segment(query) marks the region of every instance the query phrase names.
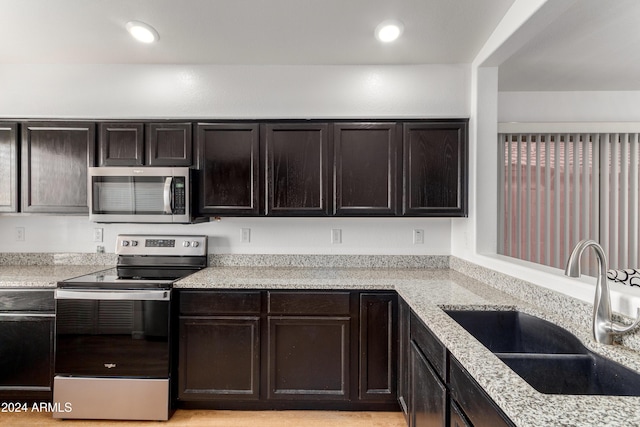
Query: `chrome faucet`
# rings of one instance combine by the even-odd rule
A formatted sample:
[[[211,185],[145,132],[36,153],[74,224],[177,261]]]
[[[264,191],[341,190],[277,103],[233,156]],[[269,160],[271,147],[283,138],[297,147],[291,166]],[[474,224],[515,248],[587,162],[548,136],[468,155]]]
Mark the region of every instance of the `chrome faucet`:
[[[580,277],[581,273],[580,263],[581,257],[586,248],[593,247],[597,257],[598,263],[598,274],[596,286],[593,313],[593,333],[594,339],[599,343],[612,345],[615,336],[622,335],[636,328],[640,323],[640,308],[638,308],[636,319],[631,325],[626,325],[612,321],[612,315],[610,299],[610,294],[607,276],[608,265],[606,256],[601,245],[593,240],[582,240],[574,248],[568,260],[565,271],[565,275],[576,278]]]

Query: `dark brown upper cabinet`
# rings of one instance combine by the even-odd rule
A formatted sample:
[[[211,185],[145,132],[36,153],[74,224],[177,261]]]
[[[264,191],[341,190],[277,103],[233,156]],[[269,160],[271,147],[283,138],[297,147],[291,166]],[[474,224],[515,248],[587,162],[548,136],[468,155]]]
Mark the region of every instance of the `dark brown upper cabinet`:
[[[59,213],[88,213],[87,196],[87,167],[94,164],[95,148],[95,124],[78,122],[27,122],[22,125],[22,166],[21,177],[22,193],[22,212]]]
[[[377,123],[355,122],[353,123],[335,123],[334,128],[334,214],[355,216],[374,215],[383,215],[392,216],[398,213],[400,191],[398,191],[398,176],[400,157],[401,140],[400,127],[395,123]]]
[[[200,215],[259,215],[259,210],[259,137],[259,125],[255,123],[212,124],[200,123],[197,128],[197,144],[199,171],[198,210]]]
[[[329,154],[331,141],[328,123],[280,123],[278,124],[266,124],[262,136],[264,140],[263,146],[266,152],[266,214],[273,216],[327,216],[330,212]]]
[[[98,148],[99,154],[99,166],[139,166],[144,164],[144,125],[141,123],[99,123],[99,130]]]
[[[192,159],[192,124],[188,122],[184,123],[150,123],[146,125],[146,164],[150,166],[191,166],[193,162]]]
[[[0,212],[17,212],[18,208],[18,152],[17,123],[0,122]]]
[[[192,126],[190,122],[180,123],[132,123],[126,122],[116,123],[107,122],[99,124],[98,150],[99,154],[98,166],[192,166]]]
[[[468,119],[410,123],[404,123],[403,150],[404,155],[403,176],[403,214],[425,216],[467,216],[467,171]]]

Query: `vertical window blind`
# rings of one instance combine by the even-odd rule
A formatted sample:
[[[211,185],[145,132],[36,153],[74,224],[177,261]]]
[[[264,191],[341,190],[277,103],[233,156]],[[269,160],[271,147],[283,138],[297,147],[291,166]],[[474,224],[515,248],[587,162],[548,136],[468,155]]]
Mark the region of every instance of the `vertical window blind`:
[[[534,130],[518,131],[514,123],[499,127],[499,179],[498,252],[504,255],[563,269],[574,244],[583,239],[594,239],[602,245],[609,260],[609,268],[619,269],[640,267],[639,250],[639,210],[640,128],[635,132],[622,132],[598,131],[592,124],[586,132],[559,132],[557,124],[540,124],[525,126]],[[592,275],[597,272],[593,256],[584,266]]]

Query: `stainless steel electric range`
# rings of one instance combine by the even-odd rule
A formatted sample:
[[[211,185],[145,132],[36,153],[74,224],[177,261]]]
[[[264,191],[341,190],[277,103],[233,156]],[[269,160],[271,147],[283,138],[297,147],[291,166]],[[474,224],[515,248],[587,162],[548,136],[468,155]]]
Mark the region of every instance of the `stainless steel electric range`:
[[[172,330],[172,283],[207,266],[207,236],[137,235],[118,235],[116,243],[117,267],[59,282],[56,291],[56,340],[54,390],[54,403],[66,410],[53,413],[55,418],[152,420],[167,420],[172,413],[170,380],[172,372],[171,348]]]

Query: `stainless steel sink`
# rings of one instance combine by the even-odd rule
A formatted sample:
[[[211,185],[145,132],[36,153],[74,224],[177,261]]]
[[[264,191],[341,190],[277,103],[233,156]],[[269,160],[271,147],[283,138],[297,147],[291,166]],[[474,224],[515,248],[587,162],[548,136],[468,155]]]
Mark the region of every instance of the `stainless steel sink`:
[[[640,374],[621,365],[588,350],[574,335],[562,328],[540,318],[516,311],[448,311],[444,311],[522,378],[539,392],[549,394],[585,395],[640,396]]]

